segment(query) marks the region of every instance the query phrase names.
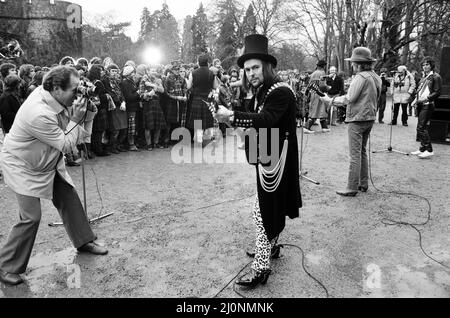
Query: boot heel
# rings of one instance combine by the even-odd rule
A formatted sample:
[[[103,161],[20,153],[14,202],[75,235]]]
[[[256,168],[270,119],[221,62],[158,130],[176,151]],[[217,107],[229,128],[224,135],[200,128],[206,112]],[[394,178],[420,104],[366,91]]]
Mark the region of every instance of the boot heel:
[[[262,285],[265,285],[267,283],[270,273],[271,272],[268,272],[263,274],[264,276],[261,282]]]
[[[276,247],[275,245],[271,254],[271,258],[274,259],[279,259],[280,257],[281,246],[280,245],[276,245]]]

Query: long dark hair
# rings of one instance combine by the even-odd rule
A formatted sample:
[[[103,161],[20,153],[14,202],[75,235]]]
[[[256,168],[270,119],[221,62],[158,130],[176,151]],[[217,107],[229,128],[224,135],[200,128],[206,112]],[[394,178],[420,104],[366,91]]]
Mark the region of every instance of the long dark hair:
[[[264,79],[263,84],[264,86],[269,87],[273,85],[273,84],[281,81],[280,77],[276,74],[275,69],[272,63],[266,61],[262,61],[262,70]],[[243,76],[242,81],[244,86],[246,82],[247,83],[249,82],[248,81],[245,70]]]
[[[101,72],[103,68],[101,65],[95,64],[93,65],[92,65],[87,77],[92,82],[94,82],[98,80],[101,80]]]

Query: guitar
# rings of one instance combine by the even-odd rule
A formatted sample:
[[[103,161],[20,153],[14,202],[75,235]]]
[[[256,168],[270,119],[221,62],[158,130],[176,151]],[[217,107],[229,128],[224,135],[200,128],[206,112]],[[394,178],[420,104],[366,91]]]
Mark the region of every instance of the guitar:
[[[322,89],[320,89],[317,81],[310,81],[306,89],[306,93],[307,95],[309,91],[311,91],[315,92],[318,96],[323,97],[325,96],[325,93],[320,90]]]

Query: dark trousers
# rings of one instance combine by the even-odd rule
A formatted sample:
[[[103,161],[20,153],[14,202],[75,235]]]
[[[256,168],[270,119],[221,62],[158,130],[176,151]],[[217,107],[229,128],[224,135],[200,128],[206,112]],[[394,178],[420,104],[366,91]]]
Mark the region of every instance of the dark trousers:
[[[403,124],[407,124],[408,118],[407,108],[408,104],[401,104],[397,103],[399,104],[394,104],[394,110],[392,123],[395,124],[397,123],[397,119],[399,112],[400,105],[401,105],[402,111],[402,122]]]
[[[12,229],[6,244],[0,251],[0,269],[9,273],[19,274],[24,273],[29,261],[41,219],[41,207],[39,198],[16,194],[19,207],[19,211],[20,221]],[[56,173],[53,190],[53,204],[57,209],[61,217],[67,232],[75,248],[78,248],[96,239],[95,235],[92,231],[88,220],[76,190]]]
[[[164,143],[169,144],[172,142],[171,137],[172,133],[175,129],[180,127],[180,125],[179,123],[175,123],[169,124],[169,123],[166,125],[169,127],[165,129],[162,134],[163,136]]]
[[[383,93],[380,95],[380,99],[378,101],[378,120],[380,123],[382,122],[384,118],[384,114],[386,106],[386,95],[387,94]]]
[[[127,129],[123,129],[121,130],[115,130],[110,132],[110,136],[109,141],[110,139],[110,145],[112,149],[118,148],[116,147],[120,145],[121,145],[125,142],[127,135]]]
[[[428,128],[429,130],[429,122],[433,113],[435,109],[435,105],[432,103],[425,105],[417,105],[418,117],[417,132],[417,136],[420,142],[421,142],[420,151],[424,152],[425,151],[433,152],[433,150],[430,138]]]
[[[103,148],[102,140],[103,132],[105,131],[93,131],[91,139],[92,147],[93,152],[97,154],[100,153],[102,153],[104,149]]]
[[[328,129],[327,120],[325,118],[321,118],[320,120],[319,118],[322,129]],[[317,119],[311,118],[308,122],[306,128],[309,130],[311,130],[311,128],[316,120]]]

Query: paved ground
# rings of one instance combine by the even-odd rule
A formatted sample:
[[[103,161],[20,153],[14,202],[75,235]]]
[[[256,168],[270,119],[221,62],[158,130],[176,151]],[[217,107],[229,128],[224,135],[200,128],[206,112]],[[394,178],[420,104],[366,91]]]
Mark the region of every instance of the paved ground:
[[[255,180],[254,170],[246,164],[191,164],[177,165],[171,162],[171,150],[159,150],[152,152],[130,153],[89,161],[86,166],[88,210],[91,219],[101,213],[115,213],[93,226],[100,239],[111,251],[106,257],[94,257],[76,254],[63,228],[51,228],[47,224],[60,219],[49,201],[43,201],[43,217],[30,264],[25,274],[26,284],[11,288],[0,284],[0,297],[213,297],[250,261],[243,251],[252,249],[254,236],[251,218]],[[378,193],[371,185],[369,192],[353,198],[341,198],[334,191],[345,186],[348,166],[346,126],[333,127],[332,133],[305,137],[303,166],[309,176],[321,182],[318,186],[304,180],[301,184],[304,206],[301,210],[301,218],[289,221],[279,241],[301,246],[306,253],[305,264],[310,272],[326,286],[331,297],[450,297],[450,215],[449,207],[450,171],[449,167],[450,149],[449,145],[435,145],[436,157],[425,161],[392,153],[372,154],[373,181],[380,190],[418,193],[428,198],[431,204],[431,220],[424,226],[419,226],[425,251],[445,267],[426,257],[419,247],[419,235],[412,227],[383,225],[382,220],[387,217],[414,223],[426,222],[428,206],[423,199],[395,194]],[[325,291],[303,271],[300,250],[286,246],[282,251],[282,258],[273,262],[274,273],[266,286],[251,291],[239,290],[248,297],[326,297]],[[1,182],[0,187],[0,245],[4,244],[11,226],[17,219],[17,205],[10,190]],[[410,127],[393,127],[393,147],[407,152],[418,149],[415,139],[416,118],[410,118]],[[387,148],[389,141],[389,126],[376,124],[372,136],[372,150]],[[81,168],[69,168],[81,195]],[[217,297],[238,297],[230,284]],[[243,158],[240,151],[236,158]]]

